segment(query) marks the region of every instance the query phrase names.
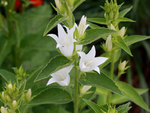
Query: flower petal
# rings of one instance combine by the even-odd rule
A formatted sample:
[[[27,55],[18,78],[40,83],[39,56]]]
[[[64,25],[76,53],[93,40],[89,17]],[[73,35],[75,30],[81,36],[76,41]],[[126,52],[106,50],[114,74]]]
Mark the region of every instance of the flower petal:
[[[97,67],[96,67],[92,70],[94,70],[100,74],[100,69]]]
[[[49,82],[48,80],[47,86],[57,81],[54,80],[56,79],[51,78],[50,80],[49,78]]]
[[[63,27],[59,24],[58,25],[58,36],[60,41],[64,41],[62,40],[66,38],[66,33]]]
[[[95,46],[93,46],[87,55],[87,58],[88,56],[90,60],[91,59],[95,57],[96,53]]]
[[[58,84],[62,86],[68,86],[70,82],[70,78],[69,74],[67,74],[66,79],[63,81],[58,81],[60,82],[57,81]]]
[[[97,57],[93,60],[92,64],[96,66],[98,66],[104,63],[108,58],[104,57]]]

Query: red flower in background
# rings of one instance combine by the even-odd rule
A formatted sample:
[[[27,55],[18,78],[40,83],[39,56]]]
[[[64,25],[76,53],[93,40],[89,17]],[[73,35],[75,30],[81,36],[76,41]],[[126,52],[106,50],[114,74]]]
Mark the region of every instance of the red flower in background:
[[[32,6],[37,7],[43,4],[43,0],[28,0],[30,1]],[[21,0],[16,0],[15,5],[15,9],[16,11],[20,11],[21,9]]]
[[[30,0],[30,1],[32,5],[32,6],[36,7],[42,5],[43,4],[43,0]]]
[[[15,5],[15,10],[20,10],[21,6],[21,1],[20,0],[16,0]]]

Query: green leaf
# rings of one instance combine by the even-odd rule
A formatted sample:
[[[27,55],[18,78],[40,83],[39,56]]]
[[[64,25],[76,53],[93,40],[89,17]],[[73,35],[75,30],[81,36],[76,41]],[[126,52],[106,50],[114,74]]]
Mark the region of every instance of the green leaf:
[[[104,18],[88,18],[88,21],[91,22],[99,24],[106,25],[107,23],[106,24],[106,19]]]
[[[129,113],[127,112],[131,109],[130,105],[130,102],[127,103],[122,105],[120,105],[117,109],[118,113]]]
[[[83,101],[91,107],[95,112],[96,113],[105,113],[101,108],[100,106],[95,103],[90,101],[90,100],[83,99]]]
[[[14,74],[11,72],[7,71],[3,69],[0,69],[0,76],[2,76],[7,82],[12,81],[10,82],[15,82],[16,81],[15,74]]]
[[[136,22],[134,20],[127,18],[121,17],[116,20],[119,22]]]
[[[109,35],[113,33],[115,33],[115,31],[109,29],[103,28],[99,29],[91,29],[86,31],[86,35],[84,39],[79,42],[80,44],[85,45],[89,44],[101,38]]]
[[[124,40],[128,46],[141,41],[145,40],[150,39],[150,36],[143,36],[137,35],[134,35],[130,36],[125,37],[125,39]]]
[[[123,10],[119,13],[119,17],[123,17],[134,7],[132,6],[129,7]]]
[[[86,75],[82,75],[81,77],[81,81],[80,82],[85,85],[90,85],[94,87],[102,87],[113,92],[121,95],[121,92],[115,84],[116,83],[104,74],[102,72],[99,76],[99,74],[95,72],[91,73],[93,72],[89,73],[86,73]]]
[[[43,91],[41,93],[31,100],[31,102],[29,102],[29,105],[34,105],[49,104],[64,104],[68,103],[72,101],[71,96],[68,92],[60,88],[54,88],[50,87]]]
[[[123,82],[116,82],[116,84],[124,95],[132,101],[144,109],[150,112],[150,110],[143,100],[141,96],[140,98],[140,96],[133,87],[130,86],[130,85]]]
[[[43,35],[44,36],[52,29],[58,24],[65,20],[65,17],[61,15],[57,15],[52,19],[51,19],[46,28]]]
[[[75,0],[73,11],[80,5],[86,0]]]
[[[89,23],[89,27],[93,29],[100,29],[105,27],[101,27],[97,25],[90,22],[87,22],[88,25]]]
[[[111,100],[110,100],[112,104],[119,104],[129,101],[129,98],[123,95],[114,94],[111,96]],[[149,90],[147,89],[135,89],[136,92],[140,95],[141,95],[147,92]]]
[[[66,57],[62,56],[56,56],[55,58],[51,59],[47,65],[41,70],[37,77],[35,81],[38,81],[49,77],[49,75],[55,71],[56,71],[61,68],[68,65],[70,63],[70,59],[69,61]]]
[[[115,44],[116,45],[121,48],[131,56],[133,56],[129,48],[125,42],[121,37],[117,37],[116,39],[118,39],[113,41]]]

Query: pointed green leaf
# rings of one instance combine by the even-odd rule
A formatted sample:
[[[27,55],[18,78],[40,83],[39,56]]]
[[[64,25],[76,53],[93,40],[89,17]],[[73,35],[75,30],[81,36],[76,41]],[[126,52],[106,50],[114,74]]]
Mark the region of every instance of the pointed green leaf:
[[[119,13],[119,17],[123,17],[134,7],[132,6],[129,7],[123,10]]]
[[[144,36],[140,35],[142,36],[138,35],[132,35],[134,36],[129,36],[125,37],[124,41],[125,41],[128,46],[141,41],[145,40],[150,39],[150,36]]]
[[[123,95],[113,94],[111,97],[111,103],[114,104],[119,104],[129,101],[129,98]],[[136,92],[140,95],[141,95],[147,92],[149,90],[147,89],[135,89]]]
[[[121,17],[116,20],[119,22],[136,22],[133,20],[128,18],[122,17]]]
[[[90,101],[90,100],[83,99],[83,101],[91,107],[95,112],[96,113],[105,113],[101,108],[100,106],[95,103]]]
[[[81,81],[80,82],[85,85],[90,85],[94,87],[102,87],[113,92],[121,95],[121,92],[115,84],[116,83],[104,74],[102,72],[99,76],[99,74],[95,72],[91,73],[93,72],[89,73],[86,73],[86,75],[82,75],[81,77]]]
[[[35,81],[38,81],[49,77],[50,74],[59,69],[66,66],[70,63],[70,59],[69,61],[66,57],[62,56],[56,56],[55,58],[51,59],[47,65],[41,70],[37,77]]]
[[[61,15],[56,15],[55,17],[50,20],[44,32],[43,36],[44,36],[52,29],[58,24],[65,20],[65,17]]]
[[[43,91],[34,98],[30,101],[32,102],[29,102],[29,105],[34,105],[49,104],[64,104],[68,103],[72,101],[71,96],[68,92],[60,88],[54,88],[50,87]]]
[[[99,24],[106,25],[107,23],[106,24],[106,19],[104,18],[88,18],[88,21],[91,22]]]
[[[15,74],[14,74],[11,72],[7,71],[3,69],[0,69],[0,77],[1,75],[3,79],[4,77],[4,80],[8,81],[6,82],[12,81],[10,82],[15,82],[16,81]]]
[[[122,82],[116,82],[116,84],[124,95],[132,101],[144,109],[150,112],[150,110],[143,100],[141,96],[137,93],[133,87],[126,83]]]
[[[128,103],[121,105],[117,108],[118,113],[129,113],[127,112],[131,109],[130,105],[131,103],[129,101]]]
[[[86,31],[86,35],[84,39],[80,41],[80,44],[85,45],[89,44],[101,38],[109,35],[113,33],[115,33],[115,31],[109,29],[103,28],[99,28],[101,29],[91,29]]]
[[[133,56],[129,48],[125,42],[121,37],[117,37],[116,39],[118,39],[113,41],[115,44],[116,45],[121,48],[131,56]]]

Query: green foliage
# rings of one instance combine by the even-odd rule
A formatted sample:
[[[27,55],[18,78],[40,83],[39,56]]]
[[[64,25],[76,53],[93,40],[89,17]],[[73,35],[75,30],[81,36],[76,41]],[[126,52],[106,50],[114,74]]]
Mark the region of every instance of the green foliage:
[[[46,65],[45,67],[44,65],[44,67],[40,72],[37,77],[35,81],[38,81],[49,77],[49,75],[55,71],[57,71],[59,69],[68,65],[68,62],[70,65],[70,59],[69,61],[66,57],[62,56],[56,56],[56,57],[50,60]]]
[[[33,99],[29,104],[30,105],[34,105],[49,104],[63,104],[68,103],[72,100],[71,96],[68,92],[63,89],[52,87],[48,87],[50,88],[47,88],[44,90],[34,98]]]

